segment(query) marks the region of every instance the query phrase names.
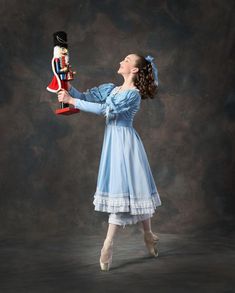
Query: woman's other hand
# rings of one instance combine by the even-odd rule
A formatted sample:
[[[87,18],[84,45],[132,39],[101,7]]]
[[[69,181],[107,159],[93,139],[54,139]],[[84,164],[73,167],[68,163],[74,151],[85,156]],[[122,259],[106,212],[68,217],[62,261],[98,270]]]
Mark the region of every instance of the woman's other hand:
[[[59,102],[68,103],[74,105],[74,98],[72,98],[66,90],[62,89],[57,93],[57,94]]]

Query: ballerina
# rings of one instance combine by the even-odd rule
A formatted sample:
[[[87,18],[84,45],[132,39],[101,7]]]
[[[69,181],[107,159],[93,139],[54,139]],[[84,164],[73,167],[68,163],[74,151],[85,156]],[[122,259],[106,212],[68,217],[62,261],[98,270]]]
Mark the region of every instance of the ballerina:
[[[158,257],[158,252],[156,243],[160,238],[151,230],[151,218],[155,212],[156,208],[161,205],[161,201],[141,138],[133,126],[133,121],[135,114],[140,110],[141,99],[153,98],[158,89],[158,72],[152,56],[143,57],[137,54],[130,54],[120,62],[120,66],[117,72],[124,78],[123,84],[119,86],[112,83],[105,83],[82,92],[75,88],[70,83],[68,90],[61,90],[58,94],[58,98],[59,102],[68,103],[71,107],[106,117],[104,137],[99,167],[96,190],[93,202],[96,211],[105,212],[109,214],[108,223],[108,231],[101,250],[100,261],[101,270],[106,271],[110,269],[112,261],[113,242],[117,229],[122,226],[134,224],[138,222],[142,222],[144,233],[144,240],[149,254],[154,257]]]

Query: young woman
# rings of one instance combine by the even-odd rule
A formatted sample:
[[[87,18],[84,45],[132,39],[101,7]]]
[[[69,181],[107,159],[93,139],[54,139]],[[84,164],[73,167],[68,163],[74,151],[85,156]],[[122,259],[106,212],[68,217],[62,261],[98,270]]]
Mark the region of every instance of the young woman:
[[[109,270],[112,260],[113,240],[118,227],[141,222],[143,226],[145,243],[150,255],[155,257],[158,255],[156,242],[159,238],[151,229],[151,218],[155,211],[156,207],[161,205],[161,201],[158,193],[143,144],[140,137],[133,126],[133,119],[136,113],[140,108],[141,99],[153,98],[157,91],[158,87],[158,82],[157,69],[151,56],[144,57],[137,54],[130,54],[123,59],[120,63],[120,67],[117,73],[123,76],[125,82],[120,86],[116,86],[112,83],[105,83],[84,92],[79,91],[69,84],[69,91],[62,90],[58,94],[58,98],[59,102],[69,103],[72,107],[106,117],[106,122],[100,162],[96,190],[93,203],[96,211],[106,212],[109,213],[108,228],[107,234],[101,250],[100,261],[101,270]]]

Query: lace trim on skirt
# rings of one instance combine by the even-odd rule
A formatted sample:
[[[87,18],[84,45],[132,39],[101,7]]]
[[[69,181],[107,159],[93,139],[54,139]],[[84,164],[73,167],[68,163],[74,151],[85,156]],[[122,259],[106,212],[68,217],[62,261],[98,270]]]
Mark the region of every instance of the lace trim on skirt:
[[[98,211],[111,213],[126,212],[130,212],[131,215],[136,215],[149,214],[154,213],[156,207],[161,205],[161,203],[158,197],[157,198],[158,193],[156,192],[155,192],[151,194],[151,198],[147,199],[143,199],[133,198],[127,193],[125,197],[115,198],[107,197],[106,193],[99,192],[95,192],[93,204],[95,205],[95,210]]]

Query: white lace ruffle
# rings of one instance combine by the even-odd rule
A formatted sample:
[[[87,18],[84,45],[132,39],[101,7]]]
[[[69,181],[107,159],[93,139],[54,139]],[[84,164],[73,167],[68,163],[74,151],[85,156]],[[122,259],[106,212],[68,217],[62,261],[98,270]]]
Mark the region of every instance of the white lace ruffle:
[[[107,193],[104,193],[96,191],[96,192],[94,196],[93,204],[95,205],[95,210],[98,211],[111,213],[126,212],[130,212],[131,215],[135,215],[150,214],[155,212],[156,207],[161,205],[161,202],[159,200],[158,193],[156,192],[152,193],[150,198],[146,200],[147,199],[141,199],[131,198],[130,199],[129,194],[122,194],[122,197],[118,198],[115,198],[107,197]]]
[[[124,229],[125,227],[125,225],[129,225],[136,224],[136,223],[147,219],[152,217],[154,215],[152,214],[134,215],[132,215],[128,213],[122,213],[118,212],[120,213],[111,213],[109,216],[108,222],[113,224],[120,225],[122,225]]]

